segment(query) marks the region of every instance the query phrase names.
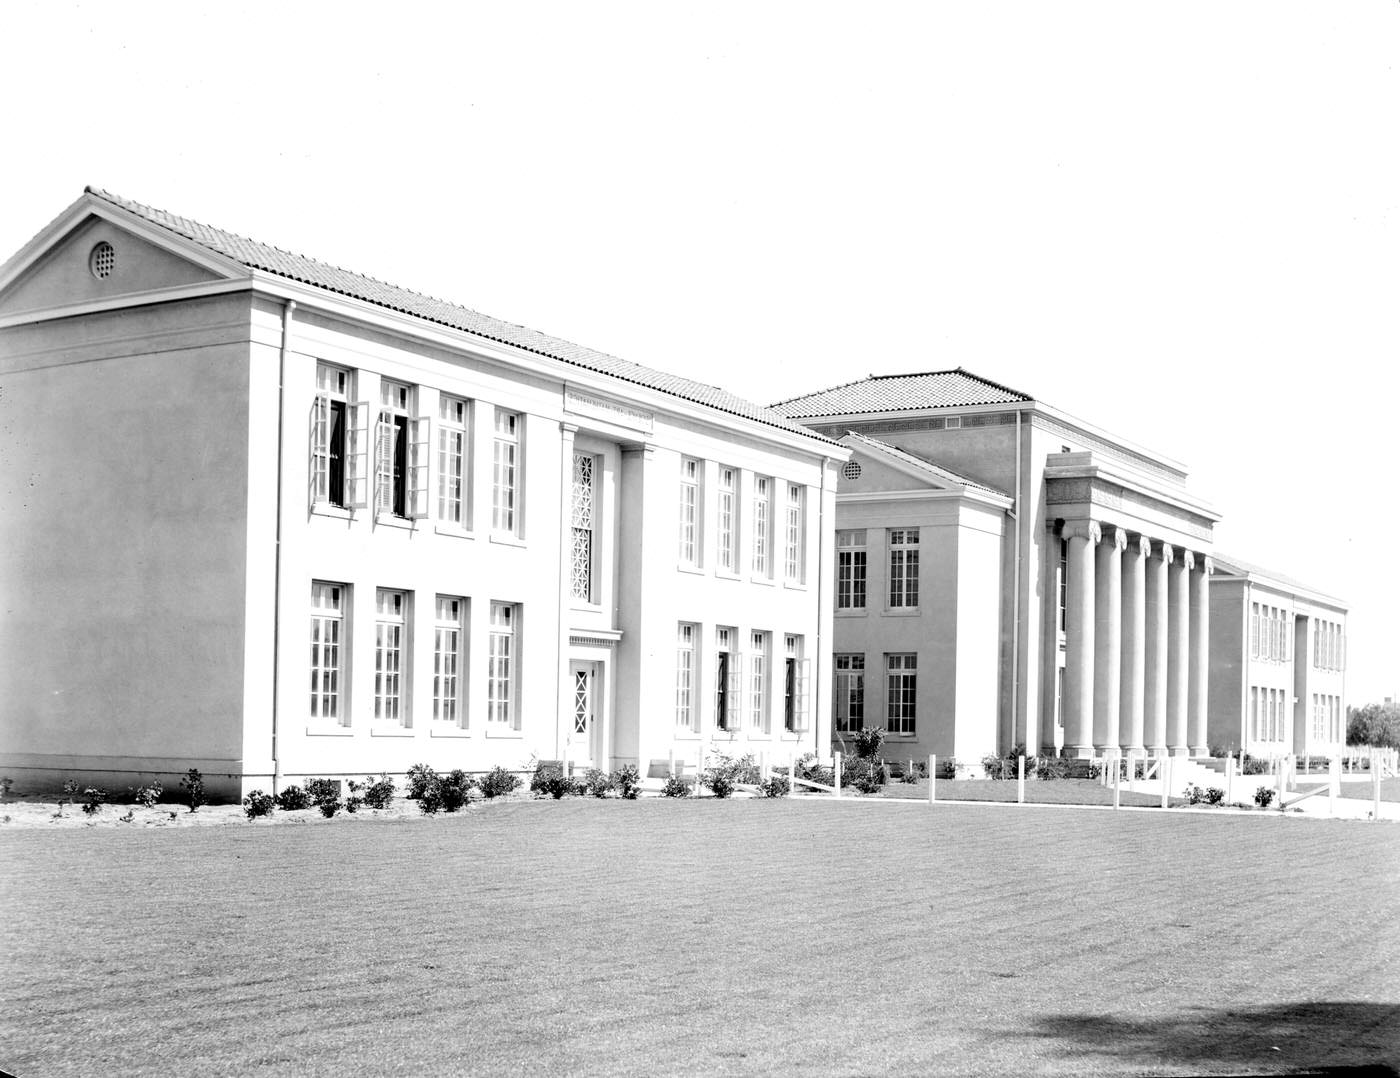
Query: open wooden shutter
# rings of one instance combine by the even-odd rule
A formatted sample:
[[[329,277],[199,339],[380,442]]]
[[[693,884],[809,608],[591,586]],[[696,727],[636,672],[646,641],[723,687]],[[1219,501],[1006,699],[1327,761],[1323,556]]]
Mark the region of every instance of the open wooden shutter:
[[[392,514],[394,506],[393,489],[394,439],[395,431],[392,413],[380,411],[376,424],[375,445],[374,503],[376,514]]]
[[[329,434],[330,430],[330,402],[328,394],[318,392],[313,401],[310,416],[309,446],[310,450],[309,485],[309,497],[312,505],[324,504],[329,501],[328,481],[330,458]]]
[[[725,730],[736,732],[741,728],[744,658],[741,652],[730,652],[726,675],[726,701]]]
[[[806,731],[810,727],[809,718],[810,682],[811,659],[803,659],[799,661],[795,690],[796,698],[794,704],[794,731]]]
[[[358,402],[351,407],[346,450],[346,503],[352,509],[365,509],[369,504],[370,461],[370,403]]]
[[[423,416],[409,422],[408,484],[407,497],[407,516],[416,519],[424,519],[430,515],[429,496],[429,464],[431,457],[431,417]]]

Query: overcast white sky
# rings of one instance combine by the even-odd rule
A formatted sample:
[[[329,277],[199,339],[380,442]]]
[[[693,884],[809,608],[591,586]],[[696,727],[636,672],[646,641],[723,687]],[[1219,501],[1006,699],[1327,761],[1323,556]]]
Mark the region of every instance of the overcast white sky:
[[[4,167],[0,169],[0,262],[91,185],[654,366],[717,383],[764,403],[868,375],[963,366],[1187,463],[1192,487],[1223,511],[1216,547],[1351,600],[1349,696],[1353,704],[1400,693],[1395,410],[1400,329],[1400,4],[1392,0],[878,4],[357,4],[8,2],[0,47]]]

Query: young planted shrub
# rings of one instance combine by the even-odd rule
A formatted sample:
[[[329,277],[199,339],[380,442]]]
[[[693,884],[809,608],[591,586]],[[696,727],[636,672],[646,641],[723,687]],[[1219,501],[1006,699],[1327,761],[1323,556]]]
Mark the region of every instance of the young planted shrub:
[[[243,808],[248,819],[253,819],[264,816],[270,816],[273,811],[275,800],[272,795],[267,794],[260,790],[252,790],[242,801]]]
[[[1015,762],[1011,761],[1008,775],[1008,759],[992,754],[982,756],[981,763],[984,775],[987,779],[1002,780],[1014,776],[1015,772]]]
[[[390,806],[395,792],[395,783],[384,772],[377,781],[367,776],[367,785],[364,789],[363,798],[364,804],[373,809],[385,809]]]
[[[719,752],[713,752],[714,762],[700,774],[699,782],[719,798],[728,798],[740,782],[753,782],[757,777],[757,769],[753,762],[752,756],[731,757]]]
[[[590,768],[586,772],[581,785],[582,792],[596,798],[605,798],[613,785],[611,777],[605,772],[596,768]]]
[[[163,793],[163,788],[158,780],[153,780],[150,784],[136,788],[133,795],[135,802],[147,809],[154,808],[159,802]]]
[[[956,779],[958,770],[961,765],[957,759],[951,756],[937,759],[938,777],[942,779]]]
[[[333,817],[342,807],[340,796],[340,785],[338,781],[320,778],[307,779],[305,790],[312,804],[327,818]]]
[[[95,787],[88,787],[83,790],[84,802],[82,806],[83,812],[88,815],[95,815],[100,811],[101,805],[107,800],[107,794],[104,789]]]
[[[641,786],[639,767],[629,764],[622,767],[611,776],[610,782],[617,790],[622,798],[631,800],[639,797]]]
[[[190,812],[196,812],[199,807],[207,803],[206,793],[202,776],[198,768],[191,768],[180,781],[180,786],[184,789]]]
[[[878,757],[879,749],[885,738],[886,734],[884,728],[864,728],[853,733],[852,738],[855,745],[857,756],[862,759],[874,759]]]
[[[445,775],[432,774],[430,780],[423,790],[418,799],[420,810],[427,814],[434,814],[440,811],[451,813],[457,812],[468,803],[471,790],[477,783],[461,769],[455,769]]]
[[[521,778],[517,775],[498,765],[476,782],[484,797],[491,799],[510,794],[522,784]]]
[[[409,768],[406,774],[406,787],[405,796],[410,799],[419,799],[428,787],[436,777],[435,770],[425,764],[415,764]]]
[[[539,761],[536,765],[529,787],[530,791],[537,796],[561,799],[576,792],[575,782],[565,773],[564,764],[558,761]]]
[[[670,798],[685,798],[691,795],[691,785],[682,778],[674,775],[668,778],[663,788],[663,796]]]
[[[306,809],[311,806],[311,798],[301,786],[292,785],[277,794],[274,799],[277,809],[284,811],[297,811]]]
[[[789,796],[791,785],[789,778],[783,775],[772,774],[767,781],[761,784],[760,789],[765,798],[779,798]]]
[[[1059,756],[1036,756],[1035,761],[1035,778],[1042,780],[1056,780],[1068,777],[1070,769],[1070,762],[1067,758]]]
[[[1210,787],[1205,790],[1205,800],[1208,805],[1217,805],[1222,804],[1225,792],[1222,788],[1214,787]]]
[[[364,800],[361,792],[365,785],[354,780],[347,780],[348,793],[345,799],[344,806],[348,813],[353,814],[357,812]]]
[[[834,769],[820,765],[815,753],[808,752],[798,758],[794,763],[794,777],[827,786],[834,785]]]
[[[922,776],[922,771],[925,765],[910,761],[902,770],[899,777],[901,782],[905,784],[916,784]]]
[[[1198,786],[1193,784],[1186,787],[1185,791],[1185,797],[1189,805],[1196,805],[1201,803],[1204,798],[1204,791]]]
[[[1255,804],[1261,808],[1268,808],[1274,799],[1276,791],[1272,787],[1266,786],[1259,786],[1255,791],[1253,799]]]
[[[1241,771],[1242,775],[1253,775],[1268,774],[1270,769],[1268,760],[1244,754],[1242,758]]]

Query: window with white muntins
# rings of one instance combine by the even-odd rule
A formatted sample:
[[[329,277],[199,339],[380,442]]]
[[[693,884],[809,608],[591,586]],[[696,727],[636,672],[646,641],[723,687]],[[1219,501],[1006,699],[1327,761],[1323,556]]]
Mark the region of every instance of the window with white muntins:
[[[471,526],[470,401],[444,394],[439,399],[438,456],[438,521],[451,527],[469,530]]]
[[[522,415],[496,408],[494,419],[493,460],[493,530],[504,535],[516,536],[519,529],[519,508],[521,477],[520,461],[522,426]]]
[[[487,721],[498,729],[518,729],[517,683],[518,657],[517,637],[519,617],[518,604],[492,602],[490,611]]]
[[[343,584],[314,581],[311,588],[310,620],[311,668],[311,687],[309,713],[312,719],[344,723],[349,719],[343,704],[346,648],[345,618],[348,607],[349,586]]]
[[[377,588],[376,597],[375,682],[374,717],[378,720],[408,725],[409,712],[405,676],[405,651],[407,646],[408,592]]]
[[[317,366],[316,391],[311,410],[311,458],[309,466],[310,498],[313,509],[331,507],[343,509],[366,508],[368,503],[368,441],[369,405],[365,402],[352,403],[354,388],[354,373],[346,369],[322,363]]]
[[[463,597],[439,595],[435,599],[433,720],[465,728],[467,724],[463,672],[466,667],[465,652],[465,628],[469,601]]]

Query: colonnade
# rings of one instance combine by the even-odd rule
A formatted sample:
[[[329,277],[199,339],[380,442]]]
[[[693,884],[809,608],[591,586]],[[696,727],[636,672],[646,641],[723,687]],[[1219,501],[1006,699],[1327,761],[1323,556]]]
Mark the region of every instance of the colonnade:
[[[1207,699],[1209,664],[1208,583],[1213,564],[1207,556],[1113,526],[1086,520],[1065,522],[1060,536],[1068,541],[1065,669],[1062,701],[1065,751],[1080,758],[1114,749],[1137,754],[1207,756]]]

